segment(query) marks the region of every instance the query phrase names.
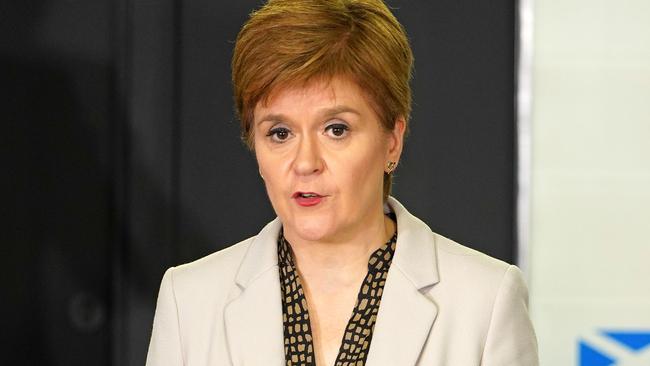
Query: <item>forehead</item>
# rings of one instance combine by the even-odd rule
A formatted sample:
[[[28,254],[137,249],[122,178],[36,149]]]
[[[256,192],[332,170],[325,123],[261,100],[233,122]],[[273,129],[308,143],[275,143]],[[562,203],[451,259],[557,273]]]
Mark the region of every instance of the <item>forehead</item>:
[[[358,84],[348,78],[342,77],[333,77],[330,79],[317,79],[301,85],[291,85],[283,87],[279,87],[270,93],[267,98],[261,100],[255,107],[255,116],[260,112],[278,110],[280,109],[287,110],[311,108],[309,109],[328,108],[335,106],[346,106],[357,109],[366,110],[370,108],[367,95]]]

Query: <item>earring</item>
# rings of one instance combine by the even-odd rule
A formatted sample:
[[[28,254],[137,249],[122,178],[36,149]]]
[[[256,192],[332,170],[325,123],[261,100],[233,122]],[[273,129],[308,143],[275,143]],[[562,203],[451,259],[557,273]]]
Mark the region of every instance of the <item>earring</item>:
[[[388,172],[386,173],[391,174],[395,168],[397,164],[397,163],[393,161],[389,161],[387,167]]]
[[[264,177],[262,173],[261,174],[261,170],[258,170],[260,176],[264,181]]]

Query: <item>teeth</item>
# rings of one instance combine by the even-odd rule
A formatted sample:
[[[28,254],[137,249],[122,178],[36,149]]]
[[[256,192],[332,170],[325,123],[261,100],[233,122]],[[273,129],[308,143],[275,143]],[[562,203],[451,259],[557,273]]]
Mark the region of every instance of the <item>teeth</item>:
[[[317,196],[314,194],[305,193],[307,194],[302,194],[300,195],[304,198],[308,198],[315,197]]]

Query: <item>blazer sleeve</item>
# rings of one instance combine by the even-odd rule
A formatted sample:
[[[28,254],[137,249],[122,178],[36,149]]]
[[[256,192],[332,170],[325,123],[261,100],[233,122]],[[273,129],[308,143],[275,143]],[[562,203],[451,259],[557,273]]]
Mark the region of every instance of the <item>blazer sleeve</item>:
[[[481,366],[539,366],[536,336],[528,312],[528,291],[521,272],[516,266],[511,265],[506,271],[494,303],[482,359]]]
[[[146,366],[183,366],[183,360],[179,324],[178,311],[174,288],[173,272],[174,268],[172,267],[165,272],[161,284],[158,296],[153,326],[152,334],[147,355]]]

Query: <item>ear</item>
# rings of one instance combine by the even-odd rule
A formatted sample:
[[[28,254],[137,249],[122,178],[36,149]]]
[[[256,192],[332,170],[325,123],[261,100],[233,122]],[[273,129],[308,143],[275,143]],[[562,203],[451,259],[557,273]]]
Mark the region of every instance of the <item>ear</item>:
[[[395,122],[395,125],[392,131],[389,132],[388,139],[388,143],[387,160],[390,161],[399,162],[403,148],[405,129],[406,131],[406,121],[404,117],[398,117]]]

